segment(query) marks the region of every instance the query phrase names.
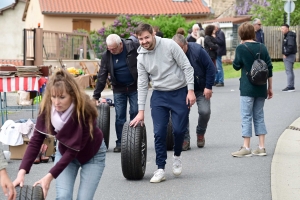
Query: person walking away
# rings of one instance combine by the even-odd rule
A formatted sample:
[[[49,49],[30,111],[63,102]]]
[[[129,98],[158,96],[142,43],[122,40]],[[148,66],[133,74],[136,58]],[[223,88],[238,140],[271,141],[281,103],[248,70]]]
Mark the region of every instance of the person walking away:
[[[213,25],[208,25],[205,29],[205,36],[204,43],[204,47],[214,64],[216,67],[216,63],[217,53],[218,47],[216,39],[214,36],[215,36],[215,26]]]
[[[224,87],[224,72],[222,64],[222,56],[226,56],[226,41],[224,32],[221,30],[219,22],[215,22],[214,24],[215,28],[216,42],[218,46],[217,52],[217,56],[216,61],[217,71],[215,79],[215,86],[218,87]]]
[[[113,87],[113,91],[115,108],[116,116],[115,124],[116,136],[117,134],[116,147],[114,148],[114,152],[121,152],[121,144],[122,132],[123,126],[126,121],[127,103],[129,102],[130,107],[129,111],[130,119],[131,120],[136,116],[138,112],[137,95],[137,50],[139,46],[139,43],[136,43],[130,40],[121,39],[118,35],[114,34],[110,34],[106,39],[107,47],[108,47],[106,52],[104,52],[102,56],[100,69],[97,76],[97,81],[93,96],[96,105],[98,104],[98,100],[101,96],[101,92],[104,90],[109,72],[111,77],[111,83]],[[106,102],[103,99],[102,102]]]
[[[70,199],[73,195],[74,184],[80,168],[80,178],[77,199],[80,200],[93,199],[105,166],[106,148],[103,138],[103,134],[96,124],[98,114],[96,108],[90,99],[77,83],[73,76],[65,70],[59,69],[48,80],[47,85],[40,107],[34,132],[21,163],[17,177],[13,182],[14,186],[20,185],[22,187],[24,183],[25,174],[29,173],[33,163],[40,152],[41,147],[46,137],[56,137],[57,141],[54,166],[50,170],[44,177],[35,182],[33,186],[40,184],[43,189],[44,198],[46,198],[52,180],[56,178],[56,199]]]
[[[253,25],[246,23],[242,23],[238,29],[238,33],[241,39],[241,44],[237,46],[235,54],[235,58],[233,62],[233,68],[236,70],[241,70],[240,87],[240,108],[242,124],[242,136],[244,141],[243,145],[240,150],[230,154],[234,157],[248,157],[253,155],[264,156],[266,155],[265,142],[265,136],[267,133],[266,127],[264,119],[264,108],[265,98],[270,99],[273,97],[272,84],[272,68],[273,68],[269,54],[264,44],[259,43],[255,41],[255,33]],[[257,58],[252,55],[252,53],[255,55],[260,54],[260,58],[267,64],[269,73],[267,84],[263,85],[254,85],[248,80],[247,74],[251,69],[253,63]],[[259,146],[255,150],[251,152],[250,145],[250,140],[252,136],[252,120],[253,122],[255,135],[259,137]]]
[[[259,42],[264,44],[264,33],[262,29],[261,30],[262,24],[260,20],[261,19],[256,18],[253,20],[253,24],[255,31],[256,36],[255,41]]]
[[[281,26],[281,30],[284,36],[282,46],[283,61],[285,66],[285,69],[287,77],[287,87],[286,87],[281,91],[286,92],[293,92],[295,91],[294,82],[295,77],[293,67],[294,69],[294,64],[296,57],[297,50],[296,35],[295,33],[289,30],[289,26],[288,24],[284,24]]]
[[[167,156],[166,139],[167,130],[170,114],[172,121],[174,140],[173,169],[173,174],[177,176],[182,173],[181,151],[185,133],[187,129],[188,117],[190,108],[195,102],[193,69],[185,54],[177,44],[172,40],[155,36],[151,25],[140,23],[137,28],[137,34],[141,46],[138,49],[138,99],[139,111],[137,116],[130,122],[130,126],[135,126],[139,123],[143,122],[146,99],[148,92],[148,77],[151,76],[153,87],[153,91],[150,104],[154,130],[156,158],[156,164],[158,168],[151,179],[150,183],[157,183],[165,180],[165,168]]]
[[[196,97],[196,101],[198,108],[198,124],[196,129],[197,139],[197,146],[200,148],[204,147],[205,143],[205,139],[204,136],[206,132],[207,127],[211,112],[210,99],[212,96],[212,87],[214,83],[215,77],[215,67],[212,61],[207,53],[202,46],[196,43],[191,42],[187,43],[187,42],[183,36],[177,33],[172,39],[180,46],[186,55],[194,69],[194,90]],[[185,151],[190,149],[190,135],[188,130],[185,135],[182,149]]]

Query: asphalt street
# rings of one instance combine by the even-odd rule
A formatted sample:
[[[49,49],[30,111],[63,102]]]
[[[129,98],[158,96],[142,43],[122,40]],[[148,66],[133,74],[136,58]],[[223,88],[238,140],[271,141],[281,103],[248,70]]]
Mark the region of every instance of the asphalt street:
[[[278,139],[284,130],[295,120],[299,117],[300,113],[299,101],[300,97],[300,84],[298,80],[300,76],[300,71],[298,68],[295,72],[296,79],[295,92],[289,93],[280,92],[286,85],[286,77],[285,72],[275,72],[273,78],[273,86],[274,98],[265,101],[265,120],[268,132],[266,139],[267,156],[261,157],[233,158],[230,153],[239,149],[243,142],[240,132],[241,128],[239,96],[239,78],[225,80],[225,87],[214,87],[211,102],[212,111],[206,135],[206,146],[200,149],[196,145],[196,136],[195,132],[198,119],[197,106],[192,107],[190,115],[191,150],[182,153],[183,171],[180,177],[174,177],[172,173],[172,152],[168,151],[168,158],[166,168],[166,181],[154,184],[149,182],[156,168],[153,129],[149,106],[149,101],[152,91],[149,90],[145,114],[145,123],[147,130],[147,142],[148,148],[146,173],[142,180],[134,181],[126,180],[123,176],[121,166],[121,154],[113,152],[116,138],[114,129],[115,115],[114,108],[111,108],[110,131],[111,129],[110,144],[106,159],[106,166],[94,199],[113,200],[121,200],[128,199],[133,200],[148,199],[152,200],[165,199],[194,199],[213,200],[217,199],[228,200],[272,200],[271,189],[271,164]],[[30,185],[45,175],[53,165],[53,161],[45,164],[33,165],[31,171],[26,177],[25,183]],[[11,160],[7,169],[11,179],[15,179],[21,160]],[[30,114],[22,112],[14,112],[9,115],[11,119],[30,118]],[[55,199],[55,179],[51,185],[47,199]],[[256,148],[259,140],[254,136],[251,141],[251,147]],[[74,200],[77,193],[79,179],[78,177],[74,189]],[[5,199],[1,190],[0,199]],[[108,93],[107,97],[112,98],[112,94]]]

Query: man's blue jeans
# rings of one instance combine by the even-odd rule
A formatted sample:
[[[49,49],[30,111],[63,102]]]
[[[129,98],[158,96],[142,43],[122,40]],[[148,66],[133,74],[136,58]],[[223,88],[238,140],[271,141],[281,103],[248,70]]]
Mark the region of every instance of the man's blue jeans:
[[[101,145],[97,154],[86,163],[81,165],[78,160],[75,159],[69,163],[56,179],[56,199],[59,200],[66,199],[73,200],[73,193],[75,181],[79,170],[81,167],[80,174],[80,182],[77,196],[76,200],[89,200],[93,199],[105,166],[105,161],[107,149],[103,139],[103,141]],[[54,166],[62,157],[58,147],[58,141],[56,148],[57,150],[55,155],[55,159]]]
[[[135,92],[121,93],[114,93],[114,100],[116,117],[115,124],[116,135],[117,135],[116,145],[119,146],[121,145],[122,132],[123,126],[126,121],[127,101],[128,99],[130,107],[129,110],[130,120],[133,120],[135,116],[136,116],[138,112],[137,95],[137,91],[133,91]]]
[[[222,56],[217,56],[216,62],[217,68],[217,72],[215,78],[215,83],[224,83],[224,73],[222,65]]]

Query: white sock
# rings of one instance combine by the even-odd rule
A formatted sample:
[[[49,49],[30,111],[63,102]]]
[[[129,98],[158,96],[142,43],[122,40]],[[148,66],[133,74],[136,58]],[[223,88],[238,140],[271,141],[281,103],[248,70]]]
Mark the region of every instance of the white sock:
[[[245,146],[246,150],[250,150],[251,149],[246,147]]]
[[[264,149],[264,147],[260,147],[259,145],[259,149]]]

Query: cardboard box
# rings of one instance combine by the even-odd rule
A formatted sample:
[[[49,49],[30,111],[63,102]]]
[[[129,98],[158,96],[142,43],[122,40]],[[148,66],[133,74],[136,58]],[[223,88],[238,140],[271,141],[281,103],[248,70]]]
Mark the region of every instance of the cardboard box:
[[[11,160],[18,160],[23,159],[23,157],[25,153],[29,143],[30,142],[28,138],[23,138],[24,142],[23,145],[15,146],[9,146],[9,150],[11,153]],[[44,144],[47,144],[48,148],[46,152],[46,156],[50,156],[55,153],[54,144],[54,139],[52,136],[51,138],[47,138],[44,140]]]

